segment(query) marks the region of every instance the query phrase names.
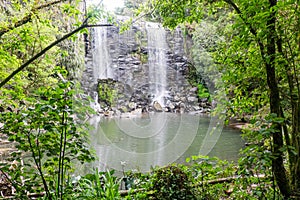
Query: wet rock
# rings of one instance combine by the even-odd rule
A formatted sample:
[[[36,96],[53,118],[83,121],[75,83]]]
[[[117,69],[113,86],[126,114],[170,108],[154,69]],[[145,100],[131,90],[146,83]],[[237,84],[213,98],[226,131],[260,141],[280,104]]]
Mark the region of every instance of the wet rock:
[[[197,111],[201,109],[199,106],[193,106],[194,111]]]
[[[126,106],[122,106],[118,109],[122,112],[120,113],[124,113],[128,112],[128,110]]]
[[[161,106],[159,102],[155,101],[154,100],[153,107],[156,112],[163,112],[162,106]]]
[[[178,101],[176,102],[180,101],[180,97],[176,95],[175,97],[174,95],[174,101]]]
[[[207,107],[205,102],[202,102],[198,105],[200,105],[200,107],[206,108]]]
[[[199,101],[202,102],[207,102],[208,100],[208,98],[200,98]]]
[[[137,106],[135,102],[129,102],[128,106],[130,110],[132,110],[136,109],[136,105]]]
[[[146,107],[142,107],[142,108],[141,112],[144,113],[148,113],[148,108]]]
[[[181,97],[180,100],[182,102],[186,102],[186,97]]]
[[[167,112],[174,112],[175,106],[173,103],[169,103],[166,108],[167,108]]]
[[[193,96],[188,96],[190,97],[187,97],[188,102],[191,102],[189,103],[193,102],[197,102],[198,100],[198,98]]]
[[[197,92],[198,88],[196,87],[191,88],[189,91],[192,92]]]
[[[135,60],[131,63],[134,65],[140,65],[142,63],[138,60]]]

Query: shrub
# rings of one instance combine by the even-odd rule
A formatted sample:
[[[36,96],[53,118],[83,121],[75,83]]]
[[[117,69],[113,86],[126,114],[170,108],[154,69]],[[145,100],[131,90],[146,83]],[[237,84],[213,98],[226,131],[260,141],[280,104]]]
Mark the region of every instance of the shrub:
[[[155,199],[187,199],[191,200],[196,198],[195,197],[193,193],[193,189],[191,185],[191,182],[190,177],[186,171],[175,165],[170,165],[165,167],[155,170],[151,180],[152,184],[152,190],[154,191],[153,195]]]
[[[7,161],[17,161],[12,171],[9,163],[1,163],[1,171],[5,173],[10,179],[11,184],[16,190],[16,198],[26,199],[28,193],[39,193],[46,192],[46,199],[63,198],[64,192],[68,177],[73,173],[74,169],[73,161],[76,160],[82,163],[93,161],[95,159],[88,145],[88,132],[87,125],[83,122],[87,108],[82,113],[82,109],[86,107],[78,98],[72,98],[75,94],[75,86],[72,82],[62,81],[55,86],[41,87],[35,92],[35,98],[26,98],[22,99],[22,107],[17,108],[17,111],[7,112],[1,113],[0,120],[4,125],[0,131],[8,137],[9,141],[13,142],[16,146],[17,151],[13,152]],[[63,69],[57,73],[64,73]]]

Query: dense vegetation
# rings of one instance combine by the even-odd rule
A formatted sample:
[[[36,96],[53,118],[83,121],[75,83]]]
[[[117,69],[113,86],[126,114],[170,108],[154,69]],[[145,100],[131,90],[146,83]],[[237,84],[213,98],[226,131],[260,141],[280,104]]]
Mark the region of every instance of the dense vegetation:
[[[79,98],[81,93],[76,82],[79,76],[80,69],[84,67],[84,45],[79,39],[83,36],[75,33],[86,32],[85,28],[90,25],[86,21],[93,22],[93,18],[97,18],[100,14],[87,14],[78,0],[71,2],[62,0],[56,1],[0,1],[0,8],[0,89],[0,116],[1,140],[10,142],[13,150],[8,152],[1,162],[1,196],[11,196],[14,191],[13,199],[27,199],[32,196],[44,196],[49,199],[63,199],[63,195],[74,169],[74,161],[89,162],[96,158],[88,147],[87,127],[83,122],[89,109],[84,101]]]
[[[227,118],[242,118],[252,124],[245,131],[245,137],[249,142],[249,146],[243,150],[238,165],[204,157],[194,157],[187,159],[188,165],[172,165],[152,170],[147,174],[126,172],[121,180],[113,176],[113,172],[97,172],[81,177],[71,177],[75,169],[74,161],[86,163],[96,159],[88,146],[87,128],[83,121],[89,109],[79,97],[81,92],[77,88],[76,78],[80,77],[80,70],[83,66],[84,46],[81,42],[82,33],[86,33],[86,27],[92,26],[104,14],[103,10],[96,8],[91,12],[87,12],[79,1],[54,0],[50,1],[11,1],[1,0],[0,5],[0,118],[1,138],[6,139],[13,143],[16,149],[8,155],[0,167],[1,177],[16,191],[12,198],[25,199],[36,197],[47,199],[216,199],[224,198],[239,199],[274,199],[299,197],[300,183],[300,87],[299,83],[300,49],[300,10],[297,0],[264,0],[258,1],[234,0],[191,0],[187,1],[167,0],[153,0],[136,12],[136,17],[145,16],[161,22],[171,29],[181,25],[193,38],[195,48],[191,52],[194,64],[206,78],[206,82],[213,90],[210,95],[219,103],[216,112],[226,112]],[[128,0],[126,5],[129,10],[118,10],[133,15],[132,8],[137,8],[137,2]],[[121,182],[125,183],[127,191],[121,193],[118,188]],[[1,195],[11,196],[11,189]]]
[[[201,25],[201,19],[208,17],[214,18],[216,31],[220,39],[215,40],[215,46],[201,46],[207,49],[213,59],[213,65],[221,80],[216,85],[219,96],[225,94],[229,99],[223,99],[223,103],[228,109],[228,115],[233,114],[251,115],[249,117],[255,128],[251,133],[252,139],[257,137],[259,141],[263,141],[263,148],[271,153],[270,158],[272,162],[271,168],[277,185],[283,197],[289,197],[300,188],[300,181],[299,172],[300,168],[299,112],[299,65],[299,6],[297,1],[278,1],[274,0],[256,1],[233,0],[215,1],[203,1],[199,0],[181,1],[161,0],[152,2],[153,7],[161,19],[163,24],[172,28],[185,23]],[[194,33],[197,38],[203,34],[196,29]]]

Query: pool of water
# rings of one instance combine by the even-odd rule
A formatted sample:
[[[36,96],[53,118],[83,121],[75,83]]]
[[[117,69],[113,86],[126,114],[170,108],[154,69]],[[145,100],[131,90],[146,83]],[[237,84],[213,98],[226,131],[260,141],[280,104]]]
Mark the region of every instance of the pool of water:
[[[99,161],[95,162],[92,167],[97,167],[101,170],[114,169],[119,171],[137,169],[141,171],[148,171],[153,166],[162,166],[174,162],[183,163],[187,157],[194,155],[203,155],[216,156],[222,159],[231,160],[237,160],[239,150],[243,145],[243,141],[238,130],[224,127],[223,121],[217,118],[187,114],[163,113],[155,113],[144,116],[139,116],[124,118],[104,118],[96,117],[92,118],[90,122],[95,128],[90,132],[91,138],[91,144],[96,151]]]

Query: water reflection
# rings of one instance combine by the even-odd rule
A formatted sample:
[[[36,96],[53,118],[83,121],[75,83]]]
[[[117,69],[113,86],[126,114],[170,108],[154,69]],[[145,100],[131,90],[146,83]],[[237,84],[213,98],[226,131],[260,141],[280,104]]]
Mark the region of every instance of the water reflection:
[[[90,122],[94,125],[95,129],[91,131],[91,139],[92,143],[101,162],[95,163],[95,167],[98,167],[103,170],[112,168],[122,172],[122,167],[121,162],[126,162],[125,170],[136,169],[143,171],[149,171],[151,166],[161,165],[166,165],[172,162],[184,162],[185,158],[190,156],[199,154],[204,155],[217,156],[222,159],[236,160],[239,150],[243,144],[242,140],[238,131],[227,128],[223,128],[223,122],[215,118],[184,114],[160,113],[151,114],[147,117],[121,118],[114,118],[110,119],[104,118],[93,118]]]

